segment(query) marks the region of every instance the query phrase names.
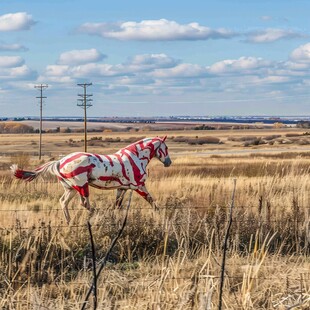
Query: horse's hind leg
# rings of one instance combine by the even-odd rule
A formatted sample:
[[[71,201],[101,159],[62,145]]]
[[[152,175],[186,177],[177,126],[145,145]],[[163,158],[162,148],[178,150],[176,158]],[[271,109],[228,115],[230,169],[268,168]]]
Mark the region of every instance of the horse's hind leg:
[[[65,192],[59,200],[63,210],[65,218],[67,222],[68,225],[70,221],[69,209],[68,211],[68,205],[69,203],[76,193],[77,192],[73,189],[68,187],[64,187],[65,191]]]
[[[117,189],[116,200],[115,206],[118,208],[122,208],[122,204],[126,191],[126,189]]]
[[[82,206],[89,210],[91,209],[90,205],[89,196],[89,186],[87,182],[82,186],[80,187],[76,187],[76,188],[80,195],[80,198]]]

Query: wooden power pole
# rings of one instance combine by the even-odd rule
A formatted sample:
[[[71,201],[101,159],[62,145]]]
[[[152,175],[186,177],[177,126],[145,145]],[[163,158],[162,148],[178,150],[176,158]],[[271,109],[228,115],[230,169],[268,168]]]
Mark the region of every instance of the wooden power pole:
[[[87,94],[87,87],[92,85],[92,83],[80,83],[76,85],[83,87],[84,91],[83,94],[78,94],[79,97],[78,102],[80,102],[76,105],[84,109],[84,152],[87,152],[87,111],[86,113],[87,108],[91,107],[93,105],[91,104],[92,100],[90,97],[94,96],[91,94]]]
[[[35,85],[34,87],[39,89],[40,93],[40,96],[35,97],[40,99],[40,118],[39,135],[39,160],[41,160],[42,150],[42,117],[43,103],[43,99],[48,98],[45,96],[43,96],[43,89],[47,88],[49,86],[46,84],[42,84],[38,85]]]

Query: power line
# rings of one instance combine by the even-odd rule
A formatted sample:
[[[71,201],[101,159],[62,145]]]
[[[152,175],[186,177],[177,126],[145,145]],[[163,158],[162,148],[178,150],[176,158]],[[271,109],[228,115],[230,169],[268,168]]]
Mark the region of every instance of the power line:
[[[34,88],[38,88],[40,92],[40,96],[35,97],[39,99],[40,99],[40,119],[39,136],[40,137],[39,144],[39,160],[41,160],[42,141],[42,111],[43,99],[48,98],[45,96],[43,96],[43,89],[48,88],[48,85],[46,84],[41,84],[39,85],[35,85]]]
[[[87,152],[87,114],[86,110],[93,105],[90,103],[93,101],[90,97],[94,96],[91,94],[87,94],[87,87],[91,86],[93,84],[91,83],[79,83],[76,85],[83,87],[84,90],[83,94],[78,94],[79,97],[78,102],[77,106],[82,107],[84,110],[84,151]]]

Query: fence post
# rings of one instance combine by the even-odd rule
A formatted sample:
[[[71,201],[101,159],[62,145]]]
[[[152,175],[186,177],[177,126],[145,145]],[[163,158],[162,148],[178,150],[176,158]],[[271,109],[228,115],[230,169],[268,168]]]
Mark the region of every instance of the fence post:
[[[97,281],[100,275],[100,274],[105,266],[108,259],[117,241],[121,235],[126,225],[128,214],[129,209],[131,202],[132,194],[132,190],[131,190],[125,216],[122,224],[119,229],[118,233],[112,241],[110,246],[104,258],[101,263],[100,267],[97,273],[96,274],[96,281]],[[87,302],[94,288],[94,284],[92,284],[87,293],[81,309],[82,310],[84,310],[87,304]]]
[[[234,205],[234,201],[236,185],[236,179],[233,179],[233,189],[230,207],[229,221],[227,227],[224,240],[223,249],[223,255],[221,267],[220,287],[219,296],[218,310],[221,310],[222,308],[222,303],[223,287],[224,283],[225,267],[226,258],[227,244],[229,236],[231,226],[232,222],[233,210]]]
[[[94,298],[93,305],[94,310],[98,309],[97,308],[97,283],[96,264],[96,256],[95,249],[92,232],[90,223],[88,220],[87,225],[88,223],[88,227],[90,238],[92,253],[92,259],[93,277],[93,284],[92,286],[93,290],[93,294]]]

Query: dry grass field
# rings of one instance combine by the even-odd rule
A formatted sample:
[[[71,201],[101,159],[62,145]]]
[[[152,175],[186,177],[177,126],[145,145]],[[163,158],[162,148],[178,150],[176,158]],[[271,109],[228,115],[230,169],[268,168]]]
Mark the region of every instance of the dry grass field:
[[[310,136],[305,130],[288,128],[257,130],[169,131],[167,142],[173,165],[166,169],[155,159],[149,166],[147,186],[161,209],[157,212],[134,193],[129,212],[127,225],[98,281],[98,309],[217,309],[218,304],[223,243],[228,221],[234,178],[236,179],[233,219],[228,245],[223,298],[223,309],[310,309],[310,200]],[[95,210],[92,216],[80,206],[77,198],[69,205],[73,220],[69,227],[65,222],[58,200],[62,194],[62,189],[55,179],[43,178],[27,184],[13,179],[7,170],[12,162],[16,162],[25,168],[33,168],[40,164],[37,158],[38,134],[1,135],[0,157],[0,309],[80,309],[92,279],[91,252],[87,221],[91,223],[95,242],[97,259],[100,264],[125,215],[125,210],[114,209],[115,192],[91,189],[90,199]],[[163,135],[163,131],[153,132],[110,132],[89,134],[88,151],[100,154],[109,154],[145,136]],[[82,134],[43,134],[43,162],[83,149]],[[92,309],[92,298],[86,309]]]

